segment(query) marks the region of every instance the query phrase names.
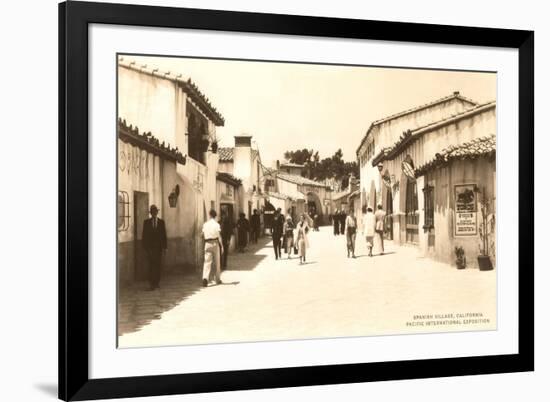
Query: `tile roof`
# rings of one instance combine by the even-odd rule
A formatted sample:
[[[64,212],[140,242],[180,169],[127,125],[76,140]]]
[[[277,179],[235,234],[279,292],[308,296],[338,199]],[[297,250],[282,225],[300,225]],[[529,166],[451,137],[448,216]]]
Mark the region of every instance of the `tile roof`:
[[[452,94],[435,100],[431,102],[414,107],[385,117],[374,121],[372,125],[378,125],[385,122],[416,112],[447,101],[453,99],[458,99],[470,104],[475,107],[478,103],[459,94],[459,92],[455,92]]]
[[[370,131],[376,126],[403,116],[414,113],[453,99],[458,99],[470,104],[473,106],[479,105],[475,101],[463,96],[457,91],[452,94],[442,98],[437,99],[431,102],[414,107],[391,115],[385,117],[372,122],[364,136],[356,152],[357,154],[361,147],[367,138]]]
[[[232,162],[233,160],[233,148],[231,147],[220,147],[218,150],[218,157],[220,162]]]
[[[300,185],[305,185],[321,187],[326,188],[327,186],[323,183],[312,180],[298,175],[289,174],[285,173],[278,172],[277,174],[277,178],[279,178],[288,182],[294,183]]]
[[[265,192],[266,196],[284,200],[292,200],[292,197],[289,196],[281,193],[273,192]]]
[[[220,147],[218,150],[219,161],[222,162],[233,162],[234,158],[234,148],[232,147]],[[252,158],[255,159],[258,155],[259,157],[259,151],[255,149],[252,149]]]
[[[426,172],[443,166],[454,160],[474,159],[485,156],[491,156],[496,154],[496,136],[491,134],[491,136],[481,137],[459,145],[452,145],[435,154],[435,156],[427,162],[416,169],[415,172],[416,177],[424,175]]]
[[[496,108],[496,102],[492,101],[466,110],[462,112],[452,115],[440,120],[412,130],[408,130],[402,133],[398,140],[392,146],[384,148],[378,156],[372,161],[374,167],[374,162],[378,163],[387,159],[391,159],[400,152],[409,144],[414,141],[422,135],[426,133],[451,124],[455,123],[460,120],[471,117],[486,111]]]
[[[344,198],[350,195],[350,193],[349,189],[336,193],[333,193],[332,198],[333,201],[340,200],[338,199]]]
[[[184,79],[181,74],[174,75],[169,71],[161,72],[158,68],[150,67],[146,65],[137,66],[135,61],[129,60],[123,57],[119,57],[118,65],[125,68],[138,72],[151,75],[163,79],[168,80],[180,86],[195,103],[208,117],[213,122],[218,126],[224,126],[225,121],[223,117],[211,103],[207,96],[201,92],[197,85],[190,78]]]
[[[216,175],[216,179],[221,181],[235,186],[239,186],[242,183],[241,180],[229,173],[225,172],[217,172]]]
[[[174,161],[182,164],[186,164],[186,157],[181,153],[177,147],[172,147],[164,142],[161,143],[157,138],[153,136],[151,132],[146,132],[140,133],[139,128],[130,124],[129,126],[124,119],[119,118],[117,128],[118,136],[121,141],[134,145],[165,159]]]

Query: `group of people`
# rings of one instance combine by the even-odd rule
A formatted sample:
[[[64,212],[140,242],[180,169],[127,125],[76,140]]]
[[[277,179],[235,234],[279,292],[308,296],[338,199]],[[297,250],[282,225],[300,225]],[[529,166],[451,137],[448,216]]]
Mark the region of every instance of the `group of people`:
[[[297,254],[300,260],[300,264],[306,263],[306,250],[309,246],[308,235],[310,228],[309,220],[306,214],[301,214],[297,223],[295,224],[291,215],[289,213],[286,217],[281,214],[281,207],[274,212],[271,228],[272,241],[276,260],[282,258],[282,249],[287,255],[287,259],[290,259],[292,253]]]
[[[203,236],[205,240],[205,261],[203,269],[203,285],[207,287],[212,261],[216,261],[216,267],[220,267],[223,271],[227,266],[228,251],[235,228],[237,232],[237,239],[236,250],[241,253],[245,252],[249,242],[256,244],[260,236],[261,228],[261,223],[259,211],[255,208],[249,220],[243,212],[239,213],[239,218],[235,224],[228,214],[223,212],[219,225],[216,219],[217,214],[215,210],[210,210],[209,215],[210,219],[203,225]],[[220,256],[220,262],[217,261],[218,256],[212,254],[211,250],[207,250],[208,240],[218,238],[218,245]],[[219,281],[219,272],[216,270],[216,280]],[[220,226],[218,236],[214,235]]]
[[[260,234],[260,219],[258,210],[255,210],[249,222],[244,213],[239,213],[239,219],[236,224],[232,224],[229,216],[223,215],[220,223],[216,220],[217,214],[213,208],[209,213],[209,220],[204,223],[202,230],[204,241],[204,261],[202,277],[202,286],[208,286],[212,265],[216,265],[215,276],[216,283],[221,283],[221,269],[225,268],[227,263],[227,253],[234,228],[237,229],[238,239],[237,250],[243,253],[248,242],[249,235],[252,242],[256,243]],[[305,213],[300,215],[298,222],[294,223],[292,216],[288,214],[285,218],[278,207],[274,214],[271,229],[275,259],[281,259],[283,248],[289,260],[293,253],[299,256],[300,264],[306,263],[306,251],[309,247],[308,234],[310,227],[310,221],[315,222]],[[151,291],[159,287],[162,258],[167,249],[167,240],[165,224],[163,220],[157,217],[159,210],[155,205],[151,205],[150,210],[151,218],[144,220],[142,239],[149,265],[149,281]],[[384,254],[384,222],[386,213],[379,204],[375,213],[371,207],[363,208],[362,229],[362,235],[365,236],[369,256],[373,256],[374,240],[378,239],[380,254]],[[355,245],[358,228],[358,224],[354,213],[351,209],[349,214],[339,211],[332,215],[335,234],[343,232],[346,236],[347,254],[348,258],[355,258]],[[342,215],[344,220],[341,227]]]
[[[347,215],[345,211],[337,209],[334,213],[329,217],[332,223],[333,227],[333,232],[335,236],[339,235],[343,235],[346,233],[345,230],[346,221]]]
[[[363,207],[362,234],[366,239],[368,254],[371,258],[373,254],[372,254],[374,246],[375,237],[379,240],[380,254],[384,254],[384,223],[386,214],[383,209],[382,205],[378,205],[375,213],[371,207]],[[344,233],[346,234],[347,256],[349,258],[355,258],[355,245],[358,227],[357,220],[352,209],[346,217],[344,223]]]

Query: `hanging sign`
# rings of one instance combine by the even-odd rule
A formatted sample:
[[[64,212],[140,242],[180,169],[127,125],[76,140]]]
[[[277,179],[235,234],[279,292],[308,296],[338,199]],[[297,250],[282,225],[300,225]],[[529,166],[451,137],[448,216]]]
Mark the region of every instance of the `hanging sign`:
[[[474,184],[461,184],[454,186],[455,208],[455,236],[473,236],[477,235],[477,199]]]
[[[415,173],[414,164],[411,156],[407,155],[401,164],[402,170],[405,175],[406,176],[410,179],[412,180],[416,180]]]

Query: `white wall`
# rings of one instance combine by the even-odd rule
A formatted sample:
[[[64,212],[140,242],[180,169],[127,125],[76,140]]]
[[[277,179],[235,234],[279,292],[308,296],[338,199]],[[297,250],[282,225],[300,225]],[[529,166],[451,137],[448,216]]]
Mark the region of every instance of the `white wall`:
[[[380,124],[374,127],[369,134],[369,140],[362,145],[362,151],[373,137],[375,146],[373,157],[377,156],[383,148],[392,146],[397,142],[405,130],[412,130],[430,123],[438,121],[451,115],[473,107],[470,103],[465,102],[460,99],[453,98],[448,101],[430,107]],[[365,189],[365,193],[368,197],[371,189],[371,183],[374,183],[376,190],[376,194],[380,194],[381,188],[380,173],[377,166],[372,166],[372,158],[360,165],[360,174],[361,190]],[[367,202],[363,199],[361,204],[365,204],[375,207],[371,194]],[[377,195],[376,205],[381,202]],[[387,161],[384,165],[383,173],[387,167]],[[422,105],[411,105],[412,108]],[[496,133],[493,127],[491,134]],[[380,116],[381,119],[387,116]],[[362,141],[362,137],[357,141]],[[435,152],[440,152],[440,148]]]
[[[1,233],[3,249],[0,259],[6,284],[0,294],[3,323],[14,330],[4,331],[0,347],[2,352],[1,372],[9,378],[0,391],[3,401],[55,401],[57,379],[57,179],[58,175],[57,158],[57,1],[31,1],[4,3],[3,10],[8,16],[0,27],[2,38],[16,38],[2,42],[3,53],[11,55],[0,64],[0,80],[3,102],[11,107],[2,117],[4,136],[0,164],[4,186],[11,190],[1,198],[3,226],[11,228]],[[244,402],[292,400],[341,401],[387,400],[420,401],[440,401],[443,395],[447,402],[478,401],[546,401],[548,397],[547,380],[550,376],[550,327],[545,306],[550,305],[550,293],[545,290],[550,280],[550,272],[547,268],[546,238],[549,216],[543,213],[550,192],[544,184],[547,178],[546,154],[550,146],[550,139],[546,134],[546,112],[550,104],[547,94],[550,83],[550,56],[547,50],[550,46],[550,27],[544,2],[529,0],[514,2],[464,0],[450,9],[448,3],[435,0],[424,1],[360,2],[349,0],[333,2],[279,0],[275,2],[257,2],[249,0],[179,0],[149,1],[133,0],[149,4],[347,17],[353,18],[536,29],[536,131],[537,225],[536,320],[537,350],[536,373],[513,374],[295,388],[133,399],[128,402],[185,401],[213,402],[224,401]],[[30,364],[22,356],[22,350],[29,356],[41,356]],[[32,91],[36,108],[27,108]],[[32,242],[27,241],[31,226],[33,230]],[[25,15],[25,23],[14,16]],[[25,153],[13,152],[24,148]],[[32,266],[32,279],[28,276]]]
[[[176,93],[181,91],[177,89],[175,84],[171,81],[147,74],[138,72],[119,65],[118,70],[118,82],[119,88],[118,105],[119,117],[126,120],[127,124],[139,127],[140,133],[150,131],[160,142],[164,141],[174,147],[178,147],[183,154],[187,153],[187,148],[184,143],[176,143],[176,130],[177,113],[173,111],[178,111],[185,116],[185,95],[176,97]],[[184,130],[183,126],[178,129]]]

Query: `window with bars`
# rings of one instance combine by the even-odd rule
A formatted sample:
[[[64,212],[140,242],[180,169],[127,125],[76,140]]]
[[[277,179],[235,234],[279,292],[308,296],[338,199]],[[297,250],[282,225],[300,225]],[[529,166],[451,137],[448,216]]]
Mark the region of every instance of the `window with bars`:
[[[129,200],[129,196],[127,192],[123,191],[118,191],[118,232],[127,231],[130,225]]]
[[[434,187],[429,185],[423,189],[424,195],[424,229],[430,229],[434,227]]]
[[[418,205],[417,186],[415,180],[409,179],[406,186],[406,225],[418,225],[419,216],[418,213]]]

